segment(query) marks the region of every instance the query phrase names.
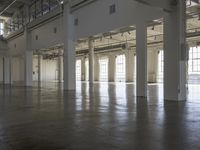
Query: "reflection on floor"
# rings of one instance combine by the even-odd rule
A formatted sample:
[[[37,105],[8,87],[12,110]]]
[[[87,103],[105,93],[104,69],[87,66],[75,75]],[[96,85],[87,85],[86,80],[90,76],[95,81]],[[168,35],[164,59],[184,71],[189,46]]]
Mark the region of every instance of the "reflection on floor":
[[[199,141],[200,137],[200,85],[190,85],[188,100],[184,102],[177,102],[163,101],[163,94],[162,85],[148,85],[148,99],[135,98],[135,89],[133,84],[117,83],[118,84],[96,83],[92,86],[87,83],[77,82],[77,88],[76,92],[71,91],[63,92],[62,88],[62,84],[54,83],[42,83],[42,87],[38,89],[37,84],[32,88],[26,88],[18,86],[11,87],[0,85],[0,150],[92,150],[96,149],[103,150],[190,150],[200,150],[200,145]]]

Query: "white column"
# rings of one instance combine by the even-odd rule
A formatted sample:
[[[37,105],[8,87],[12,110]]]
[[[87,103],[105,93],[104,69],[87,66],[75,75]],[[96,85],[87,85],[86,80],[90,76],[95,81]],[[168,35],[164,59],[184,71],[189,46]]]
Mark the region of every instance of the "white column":
[[[95,56],[94,65],[94,81],[99,81],[99,58],[96,54]]]
[[[126,50],[125,54],[126,58],[126,82],[133,82],[134,72],[134,52],[130,50]]]
[[[178,5],[176,9],[172,12],[170,13],[166,13],[164,17],[164,99],[169,100],[186,100],[187,96],[186,95],[187,91],[186,84],[186,52],[187,54],[186,45],[186,6],[185,1],[181,0],[178,0]]]
[[[33,73],[32,75],[33,71],[33,51],[31,49],[31,37],[30,33],[31,34],[27,27],[25,29],[26,44],[26,48],[24,52],[24,68],[25,66],[24,73],[24,79],[25,77],[24,82],[25,86],[32,86],[33,80]]]
[[[38,54],[38,82],[41,82],[42,80],[42,55],[40,54]]]
[[[64,65],[64,90],[75,90],[76,86],[76,82],[75,65],[76,58],[75,57],[75,50],[74,33],[74,21],[73,16],[70,12],[70,8],[69,3],[65,3],[64,6],[63,20],[64,24],[63,23],[64,29]]]
[[[86,56],[82,57],[81,62],[81,81],[85,81],[85,75],[86,77],[85,69],[86,71],[85,64],[85,57]]]
[[[116,60],[116,56],[114,54],[110,54],[109,56],[108,65],[108,81],[111,82],[115,82],[115,69],[116,71],[115,67],[116,68],[115,64]]]
[[[57,65],[58,71],[58,82],[62,82],[63,78],[63,68],[62,70],[63,62],[63,57],[62,50],[58,50],[60,51],[57,53],[59,53],[58,60],[58,67]]]
[[[11,57],[5,57],[7,56],[3,57],[3,78],[4,84],[11,84]]]
[[[93,83],[94,81],[94,44],[93,40],[89,38],[88,42],[89,50],[89,83]]]
[[[136,83],[136,95],[139,96],[146,97],[147,95],[147,31],[146,24],[145,22],[141,22],[136,25],[136,48],[137,60]]]
[[[33,78],[32,79],[33,74],[32,76],[33,68],[33,52],[32,51],[28,51],[28,49],[25,53],[25,86],[32,86]]]

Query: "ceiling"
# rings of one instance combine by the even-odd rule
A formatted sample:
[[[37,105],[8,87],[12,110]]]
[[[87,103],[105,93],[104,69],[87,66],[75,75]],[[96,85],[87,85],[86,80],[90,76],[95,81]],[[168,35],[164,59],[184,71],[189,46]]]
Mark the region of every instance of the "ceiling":
[[[93,36],[94,44],[95,42],[95,47],[98,48],[105,47],[109,45],[115,45],[124,43],[128,43],[131,46],[135,46],[135,41],[136,37],[135,32],[135,28],[134,26],[130,26],[124,28],[118,29],[105,33],[98,34]],[[200,32],[200,4],[198,4],[199,0],[191,0],[193,1],[188,0],[187,3],[187,18],[188,16],[187,25],[187,32]],[[162,19],[160,20],[155,20],[151,22],[148,23],[148,43],[154,45],[161,45],[162,47],[163,35],[163,28]],[[33,0],[0,0],[0,15],[3,12],[2,16],[7,17],[8,17],[12,16],[15,11],[21,9],[19,8],[26,4],[30,4],[35,1]],[[76,50],[79,51],[83,50],[88,49],[88,40],[87,38],[85,39],[79,39],[77,43],[76,44]],[[72,0],[72,8],[76,6],[81,6],[86,3],[88,3],[93,1],[95,0]],[[199,37],[191,39],[194,41],[200,41]],[[7,10],[6,8],[13,2],[14,2]],[[6,11],[2,11],[5,10],[6,9]]]
[[[27,5],[29,5],[35,1],[36,0],[0,0],[0,16],[7,17],[11,17],[15,11],[19,10],[22,6],[26,4]],[[93,1],[96,1],[94,0],[72,0],[71,3],[72,8],[74,8],[84,5]],[[8,5],[9,7],[7,10]],[[61,0],[56,0],[59,1]]]
[[[0,15],[6,17],[11,17],[15,11],[19,10],[24,4],[29,4],[27,5],[31,4],[31,2],[35,1],[33,0],[0,0]],[[12,5],[9,7],[9,6],[11,3]]]

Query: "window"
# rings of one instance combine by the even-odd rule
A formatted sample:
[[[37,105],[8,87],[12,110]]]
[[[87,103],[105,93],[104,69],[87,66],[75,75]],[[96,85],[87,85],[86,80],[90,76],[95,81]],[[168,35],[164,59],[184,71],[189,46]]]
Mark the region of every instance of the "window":
[[[116,57],[116,81],[119,82],[125,82],[126,76],[125,77],[126,73],[126,69],[125,60],[125,55],[120,55]]]
[[[196,82],[200,83],[200,46],[196,47],[191,47],[189,51],[189,55],[188,68],[189,79],[189,83],[198,83]]]
[[[135,53],[134,56],[134,82],[136,82],[136,78],[137,68],[137,58]]]
[[[0,22],[0,35],[3,35],[4,33],[4,26],[3,22]]]
[[[104,81],[104,82],[108,81],[108,58],[101,58],[100,60],[99,58],[100,72],[99,77],[100,81]]]
[[[42,10],[42,5],[41,0],[36,0],[36,7],[35,5],[36,11],[36,18],[43,15],[41,14],[43,13]]]
[[[50,0],[50,9],[52,10],[56,8],[59,4],[60,3],[56,0]]]
[[[49,4],[49,0],[43,0],[42,7],[43,14],[45,14],[49,12],[50,8]]]
[[[29,20],[30,22],[34,20],[36,17],[36,6],[35,1],[29,8]]]
[[[59,1],[57,0],[35,0],[29,7],[29,20],[30,22],[36,19],[36,18],[41,16],[47,13],[52,10],[53,10],[59,6]]]
[[[157,82],[163,83],[161,82],[163,82],[163,78],[164,66],[164,51],[162,50],[161,49],[158,53],[158,69]]]
[[[114,4],[110,6],[109,9],[110,14],[114,14],[116,11],[116,5]]]
[[[81,60],[76,60],[76,81],[81,81]]]
[[[88,81],[89,81],[89,62],[88,58],[86,58],[85,63],[85,80]]]

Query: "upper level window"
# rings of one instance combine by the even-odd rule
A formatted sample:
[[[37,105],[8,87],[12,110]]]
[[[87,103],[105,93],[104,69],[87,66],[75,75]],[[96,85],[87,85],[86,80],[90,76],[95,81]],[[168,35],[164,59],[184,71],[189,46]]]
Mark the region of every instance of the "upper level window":
[[[3,22],[0,22],[0,35],[3,35],[4,33],[4,26]]]
[[[29,20],[30,22],[43,15],[54,9],[60,5],[58,4],[62,4],[57,0],[35,0],[29,7]]]

